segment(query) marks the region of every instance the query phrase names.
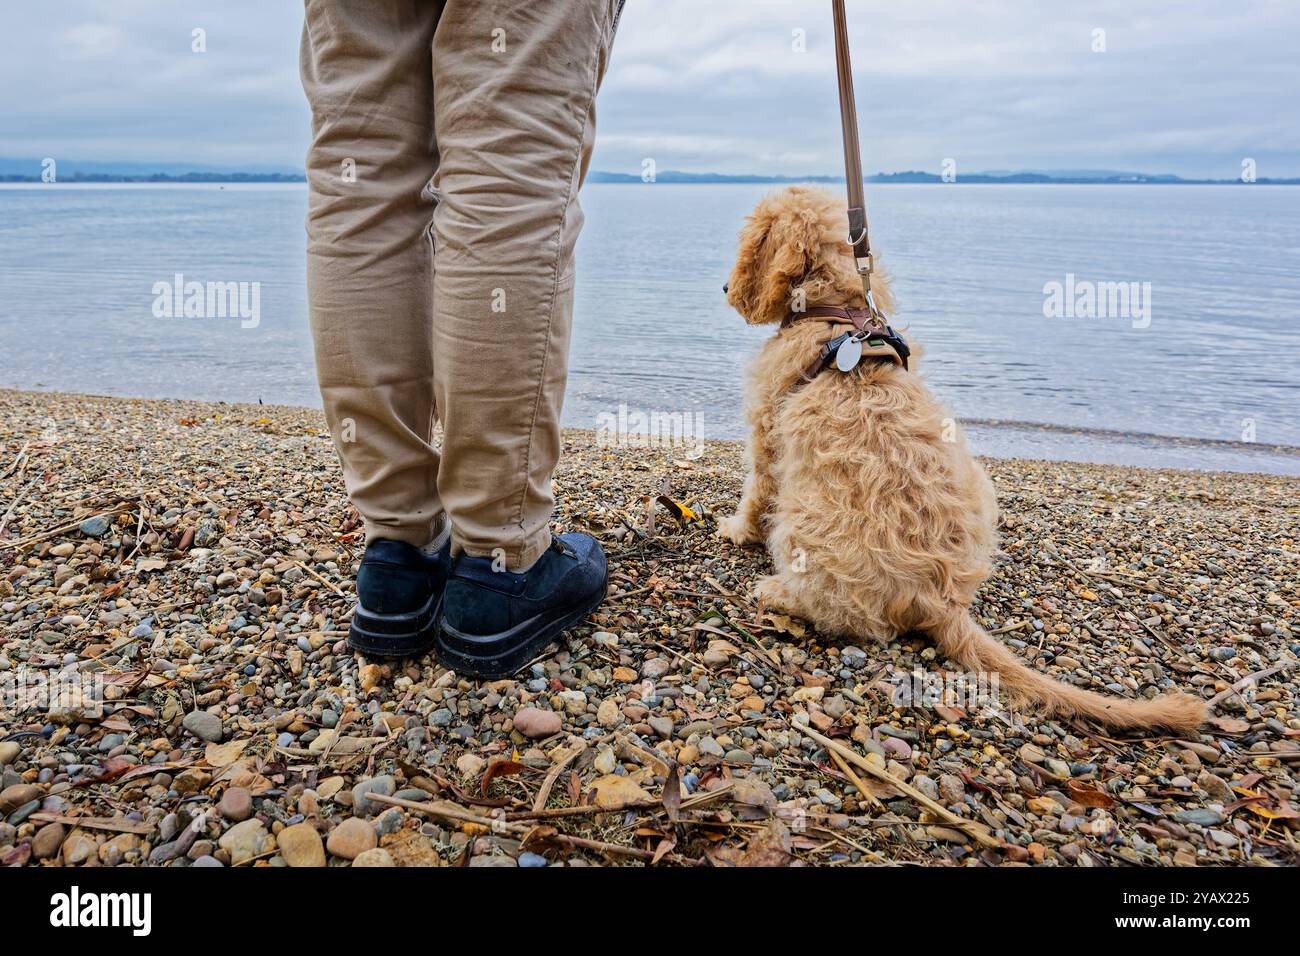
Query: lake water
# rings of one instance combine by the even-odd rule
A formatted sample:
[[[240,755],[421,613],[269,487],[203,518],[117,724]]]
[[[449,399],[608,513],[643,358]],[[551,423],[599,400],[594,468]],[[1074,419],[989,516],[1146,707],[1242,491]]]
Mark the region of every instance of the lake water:
[[[890,185],[867,190],[874,243],[893,277],[901,324],[926,350],[921,370],[966,426],[979,453],[1300,474],[1300,442],[1300,189],[1262,186]],[[0,386],[139,396],[318,405],[307,320],[303,251],[304,185],[58,186],[0,186]],[[588,222],[579,246],[579,279],[566,425],[597,428],[604,413],[698,413],[708,438],[741,437],[742,367],[770,330],[749,328],[726,305],[720,288],[729,271],[741,220],[770,185],[592,185],[582,193]],[[179,273],[187,280],[260,283],[260,319],[254,328],[236,318],[159,318],[152,287]],[[1125,316],[1044,317],[1045,285],[1133,282],[1145,310]]]

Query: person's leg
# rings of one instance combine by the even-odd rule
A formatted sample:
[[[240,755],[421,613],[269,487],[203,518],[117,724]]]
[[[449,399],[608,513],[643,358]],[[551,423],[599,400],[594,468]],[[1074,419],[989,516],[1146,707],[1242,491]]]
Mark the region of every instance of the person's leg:
[[[423,547],[441,530],[443,514],[437,490],[438,455],[431,442],[435,416],[432,332],[432,262],[429,229],[433,211],[425,188],[438,163],[433,121],[432,45],[441,2],[306,0],[300,64],[304,89],[311,107],[313,138],[306,162],[310,194],[308,220],[308,297],[318,376],[326,417],[343,465],[349,496],[364,520],[368,542],[386,538]]]
[[[434,224],[436,256],[434,337],[435,391],[445,434],[437,487],[453,524],[455,559],[445,594],[437,645],[439,660],[463,675],[494,678],[512,675],[567,628],[583,621],[603,599],[607,585],[607,562],[596,540],[578,532],[553,539],[551,478],[561,447],[559,420],[565,385],[573,301],[574,245],[583,220],[577,197],[594,143],[594,104],[623,0],[573,0],[564,4],[501,0],[493,4],[449,0],[434,41],[435,113],[441,153]]]
[[[511,572],[529,569],[551,544],[552,476],[561,448],[559,420],[565,387],[573,301],[574,246],[583,218],[577,199],[594,143],[594,104],[623,0],[573,0],[566,2],[448,0],[434,39],[433,65],[436,123],[440,150],[434,230],[436,255],[434,338],[435,393],[445,436],[437,486],[452,521],[455,550],[500,559]]]
[[[308,293],[318,375],[326,417],[341,459],[349,495],[365,522],[367,546],[356,581],[359,603],[350,626],[349,645],[368,654],[399,657],[420,653],[432,644],[450,557],[443,544],[447,524],[436,488],[438,456],[431,442],[435,418],[432,316],[431,194],[425,189],[438,163],[433,120],[432,43],[442,3],[401,0],[307,0],[301,51],[302,82],[312,110],[313,139],[308,156]]]

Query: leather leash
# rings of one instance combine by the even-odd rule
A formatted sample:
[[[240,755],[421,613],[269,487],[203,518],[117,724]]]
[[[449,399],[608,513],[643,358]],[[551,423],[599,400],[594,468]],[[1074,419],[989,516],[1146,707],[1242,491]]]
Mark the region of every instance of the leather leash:
[[[849,233],[848,240],[862,284],[866,304],[873,314],[880,315],[871,292],[871,278],[873,264],[865,205],[856,106],[853,85],[844,0],[832,0],[837,73],[847,189]]]

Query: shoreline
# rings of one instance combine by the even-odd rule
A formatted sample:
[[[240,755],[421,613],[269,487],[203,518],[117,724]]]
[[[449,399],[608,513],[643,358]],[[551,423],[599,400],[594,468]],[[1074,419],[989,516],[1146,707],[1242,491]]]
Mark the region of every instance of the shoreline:
[[[345,640],[362,537],[318,409],[110,398],[0,390],[0,683],[43,675],[103,693],[50,714],[0,693],[0,864],[45,865],[348,865],[356,858],[407,865],[610,865],[647,862],[674,824],[662,799],[671,780],[684,787],[676,845],[663,864],[1031,866],[1295,864],[1300,797],[1300,606],[1297,478],[985,458],[1002,509],[999,556],[972,609],[979,622],[1045,674],[1105,693],[1142,697],[1179,688],[1213,702],[1213,722],[1187,738],[1100,734],[1084,723],[1008,708],[996,699],[900,700],[896,690],[915,673],[945,683],[954,677],[923,636],[863,648],[759,608],[749,595],[771,564],[762,549],[733,547],[712,537],[714,517],[733,510],[744,474],[739,444],[713,441],[695,462],[655,448],[600,448],[592,431],[565,430],[555,523],[596,535],[610,557],[610,594],[601,608],[516,679],[480,684],[459,679],[432,660],[375,663],[348,653]],[[419,802],[441,799],[482,820],[498,805],[517,815],[553,807],[555,829],[605,847],[520,843],[524,831],[468,826],[367,799],[369,791]],[[861,793],[803,722],[907,787],[868,779]],[[701,516],[681,525],[664,508],[646,509],[664,489]]]
[[[1157,470],[1190,471],[1219,474],[1271,475],[1285,477],[1300,477],[1300,446],[1239,441],[1191,436],[1177,436],[1138,431],[1127,431],[1007,419],[972,418],[957,420],[970,436],[984,429],[1002,433],[1044,434],[1056,437],[1078,436],[1114,449],[1122,445],[1138,448],[1153,446],[1189,451],[1234,452],[1246,458],[1257,456],[1270,458],[1273,469],[1181,467],[1108,461],[1087,457],[1043,457],[977,453],[978,457],[1011,461],[1018,460],[1109,465]],[[241,402],[216,399],[196,399],[165,397],[146,397],[40,388],[22,388],[0,384],[0,397],[7,393],[57,396],[106,401],[183,402],[191,401],[197,404],[320,412],[319,404],[298,404]],[[744,437],[709,437],[705,441],[712,443],[743,445]],[[564,431],[592,431],[596,429],[578,426],[565,426]]]

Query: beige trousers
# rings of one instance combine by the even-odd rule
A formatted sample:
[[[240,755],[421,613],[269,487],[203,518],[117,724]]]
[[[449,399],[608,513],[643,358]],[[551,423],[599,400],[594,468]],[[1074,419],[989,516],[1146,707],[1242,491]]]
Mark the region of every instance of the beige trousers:
[[[423,546],[451,522],[455,550],[503,558],[511,571],[529,567],[549,544],[553,474],[561,449],[559,422],[565,387],[573,301],[575,242],[584,219],[577,198],[594,142],[594,101],[604,71],[623,0],[306,0],[300,66],[313,118],[309,153],[308,280],[310,315],[321,394],[351,499],[366,522],[367,539],[392,538]],[[436,421],[444,428],[441,455],[432,442]]]

